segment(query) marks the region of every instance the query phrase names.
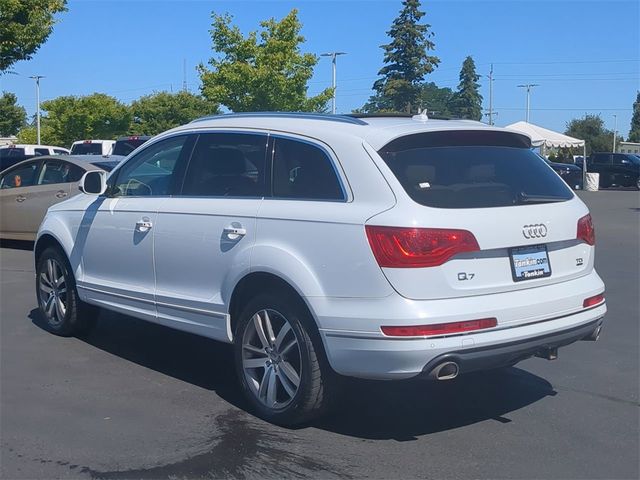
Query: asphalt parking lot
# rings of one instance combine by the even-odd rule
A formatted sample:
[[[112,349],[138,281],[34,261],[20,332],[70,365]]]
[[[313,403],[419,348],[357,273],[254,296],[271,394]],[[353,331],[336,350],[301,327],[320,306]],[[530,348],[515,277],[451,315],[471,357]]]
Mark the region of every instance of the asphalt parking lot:
[[[579,342],[560,350],[558,361],[530,359],[513,368],[472,375],[436,384],[417,382],[390,383],[354,381],[349,384],[338,412],[312,426],[291,430],[272,426],[246,413],[236,388],[230,347],[119,315],[102,312],[97,329],[84,339],[55,337],[40,328],[36,309],[32,255],[27,244],[3,242],[0,252],[0,469],[1,478],[267,478],[298,477],[327,478],[639,478],[639,343],[640,193],[633,191],[603,191],[579,194],[590,207],[597,229],[597,268],[606,283],[609,313],[599,342]]]

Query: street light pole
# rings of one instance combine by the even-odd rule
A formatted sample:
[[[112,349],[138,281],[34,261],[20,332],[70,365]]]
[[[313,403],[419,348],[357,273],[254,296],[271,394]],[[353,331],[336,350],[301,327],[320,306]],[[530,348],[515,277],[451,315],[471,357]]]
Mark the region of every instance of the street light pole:
[[[529,123],[530,113],[530,92],[533,87],[536,87],[540,85],[538,84],[520,84],[522,85],[517,85],[518,88],[526,88],[526,122]]]
[[[336,80],[337,60],[337,56],[346,54],[346,52],[330,52],[321,54],[321,56],[330,57],[332,58],[332,86],[333,90],[332,105],[332,113],[336,115],[336,94],[337,84]]]
[[[38,75],[28,77],[34,79],[36,84],[36,117],[37,121],[36,125],[37,129],[37,144],[40,145],[41,143],[41,139],[40,116],[40,79],[46,77],[39,75]]]
[[[616,151],[616,146],[617,126],[617,115],[615,114],[613,115],[614,119],[614,123],[613,142],[613,147],[612,152],[615,153]]]

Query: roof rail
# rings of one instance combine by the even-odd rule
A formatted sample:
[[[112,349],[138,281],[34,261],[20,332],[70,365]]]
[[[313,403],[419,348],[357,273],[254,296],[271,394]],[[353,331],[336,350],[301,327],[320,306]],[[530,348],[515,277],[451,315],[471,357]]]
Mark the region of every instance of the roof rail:
[[[339,115],[318,113],[302,112],[242,112],[238,113],[232,113],[217,115],[211,115],[196,119],[189,123],[195,123],[210,120],[222,120],[230,118],[284,118],[307,119],[354,124],[355,125],[366,125],[366,122],[349,115]]]
[[[402,113],[396,112],[390,112],[386,113],[363,113],[345,114],[348,116],[359,119],[376,118],[412,118],[415,114]],[[454,118],[446,116],[441,116],[433,115],[429,114],[429,119],[444,120],[453,120]]]

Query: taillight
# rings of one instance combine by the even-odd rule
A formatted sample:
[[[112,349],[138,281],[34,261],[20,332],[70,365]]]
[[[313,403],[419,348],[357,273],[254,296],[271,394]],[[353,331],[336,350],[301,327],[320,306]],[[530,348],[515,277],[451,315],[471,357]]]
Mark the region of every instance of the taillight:
[[[584,300],[583,304],[583,308],[586,308],[594,306],[603,303],[605,300],[604,293],[602,293],[588,298]]]
[[[577,229],[577,239],[583,241],[591,246],[595,245],[595,231],[592,220],[591,216],[592,215],[588,214],[578,220]]]
[[[497,318],[486,318],[475,320],[429,325],[407,326],[382,326],[381,329],[384,334],[388,336],[421,336],[438,335],[453,334],[491,328],[497,326]]]
[[[377,226],[366,225],[366,232],[369,243],[377,262],[381,267],[400,268],[432,267],[442,265],[454,255],[464,252],[479,251],[479,246],[473,234],[467,230],[448,229],[414,228]]]

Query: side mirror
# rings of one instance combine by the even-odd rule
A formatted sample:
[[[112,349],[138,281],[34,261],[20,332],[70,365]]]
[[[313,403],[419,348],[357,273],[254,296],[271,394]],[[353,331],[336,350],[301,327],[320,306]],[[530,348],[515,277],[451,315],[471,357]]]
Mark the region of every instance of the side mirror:
[[[107,188],[106,178],[107,174],[103,171],[95,170],[93,171],[87,171],[80,180],[79,185],[79,190],[86,194],[97,195],[101,195],[105,193]]]

